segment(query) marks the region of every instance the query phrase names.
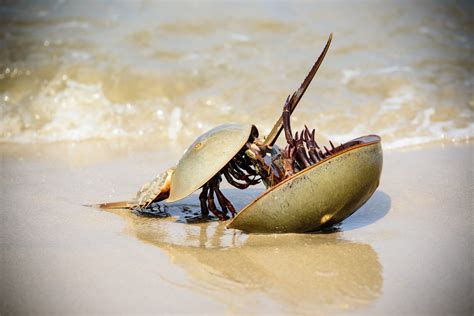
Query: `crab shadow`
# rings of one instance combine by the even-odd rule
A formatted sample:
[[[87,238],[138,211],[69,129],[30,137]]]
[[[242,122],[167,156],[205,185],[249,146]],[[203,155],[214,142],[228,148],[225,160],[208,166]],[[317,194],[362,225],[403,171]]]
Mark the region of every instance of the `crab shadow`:
[[[141,216],[163,218],[168,218],[173,217],[177,223],[184,223],[188,224],[208,222],[216,221],[219,219],[211,214],[207,217],[202,217],[198,194],[195,193],[180,201],[171,203],[154,203],[144,209],[135,209],[134,214]],[[248,204],[258,196],[265,191],[263,188],[253,188],[242,191],[235,189],[223,189],[222,191],[227,198],[232,201],[232,203],[237,210],[241,210]]]
[[[377,190],[367,202],[358,210],[353,214],[340,223],[334,226],[323,231],[323,233],[332,232],[337,232],[348,231],[361,228],[372,224],[380,220],[387,215],[391,208],[391,199],[389,195],[382,191]]]
[[[161,204],[153,204],[145,209],[135,210],[136,214],[142,216],[164,218],[173,218],[176,223],[190,224],[217,221],[217,218],[211,215],[208,217],[202,217],[200,209],[198,194],[194,194],[178,202]],[[374,223],[385,217],[391,208],[391,197],[383,191],[377,190],[369,200],[356,212],[340,223],[315,233],[320,233],[324,234],[352,230],[364,227]],[[234,189],[224,189],[223,192],[233,203],[236,209],[240,210],[266,190],[256,188],[243,191]]]

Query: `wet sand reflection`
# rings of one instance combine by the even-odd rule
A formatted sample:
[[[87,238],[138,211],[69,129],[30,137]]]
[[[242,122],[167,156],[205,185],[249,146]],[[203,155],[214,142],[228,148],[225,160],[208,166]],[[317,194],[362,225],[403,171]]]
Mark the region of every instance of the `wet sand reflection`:
[[[169,254],[172,261],[187,271],[191,277],[190,283],[182,286],[192,287],[228,305],[231,311],[252,312],[259,306],[263,309],[275,311],[312,312],[335,310],[350,310],[366,306],[381,295],[383,281],[381,273],[382,269],[377,254],[370,245],[348,241],[341,238],[340,233],[316,234],[250,235],[239,231],[225,228],[225,224],[216,221],[191,224],[185,224],[187,216],[200,209],[193,196],[180,203],[171,204],[166,210],[172,215],[166,218],[149,218],[126,212],[116,212],[128,220],[127,232],[141,240],[159,247]],[[240,208],[259,191],[245,192],[230,190],[226,192]]]

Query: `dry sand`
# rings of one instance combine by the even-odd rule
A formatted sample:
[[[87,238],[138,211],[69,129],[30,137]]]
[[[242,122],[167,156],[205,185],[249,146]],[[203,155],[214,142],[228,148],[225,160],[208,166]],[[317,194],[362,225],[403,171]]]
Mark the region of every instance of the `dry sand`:
[[[179,211],[186,205],[193,211],[197,209],[197,198],[193,196],[168,209],[175,217],[163,219],[140,217],[125,211],[107,212],[81,206],[86,203],[126,199],[161,170],[172,164],[180,155],[175,152],[144,152],[138,153],[91,144],[36,146],[1,145],[1,286],[0,314],[44,313],[100,313],[279,314],[293,313],[314,315],[331,313],[356,314],[473,314],[473,145],[468,145],[418,149],[386,153],[381,185],[372,198],[334,232],[325,234],[252,235],[226,229],[222,223],[185,224],[185,214]],[[260,193],[261,188],[242,192],[228,188],[227,193],[239,208]]]

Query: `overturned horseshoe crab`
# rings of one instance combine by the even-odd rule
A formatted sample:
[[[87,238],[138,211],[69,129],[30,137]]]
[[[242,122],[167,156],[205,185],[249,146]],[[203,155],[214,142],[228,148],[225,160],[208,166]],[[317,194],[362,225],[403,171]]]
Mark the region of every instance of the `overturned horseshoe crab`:
[[[101,208],[124,208],[128,209],[145,208],[152,203],[161,201],[174,202],[184,198],[201,188],[199,197],[202,216],[207,218],[210,212],[220,220],[227,220],[229,215],[235,218],[226,227],[239,229],[249,232],[304,232],[315,231],[340,222],[357,210],[368,200],[378,186],[382,167],[381,137],[374,135],[364,136],[336,146],[329,140],[330,146],[319,146],[315,139],[315,130],[310,131],[306,126],[299,134],[291,132],[290,117],[320,66],[329,48],[332,38],[331,34],[322,52],[298,90],[286,99],[282,114],[267,137],[259,138],[258,130],[254,125],[228,124],[219,126],[198,137],[189,147],[175,168],[171,168],[143,187],[133,201],[105,203],[96,205]],[[263,182],[268,190],[238,213],[219,188],[223,176],[233,186],[242,189]],[[274,143],[284,129],[287,145],[282,151]],[[215,196],[221,208],[216,207]]]

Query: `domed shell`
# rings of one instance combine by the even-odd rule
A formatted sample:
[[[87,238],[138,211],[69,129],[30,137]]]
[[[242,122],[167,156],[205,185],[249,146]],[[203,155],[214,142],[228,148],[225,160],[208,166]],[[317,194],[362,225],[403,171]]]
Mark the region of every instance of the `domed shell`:
[[[214,128],[197,138],[190,146],[180,160],[172,177],[170,189],[170,195],[166,202],[173,202],[182,199],[191,194],[202,186],[221,170],[243,147],[250,137],[252,129],[252,125],[231,124],[225,124]]]
[[[378,186],[382,169],[383,159],[380,137],[375,135],[369,135],[354,140],[345,144],[354,144],[350,147],[298,173],[268,190],[247,206],[226,226],[230,228],[236,228],[247,232],[262,233],[299,233],[313,231],[341,222],[362,206],[372,195]]]

